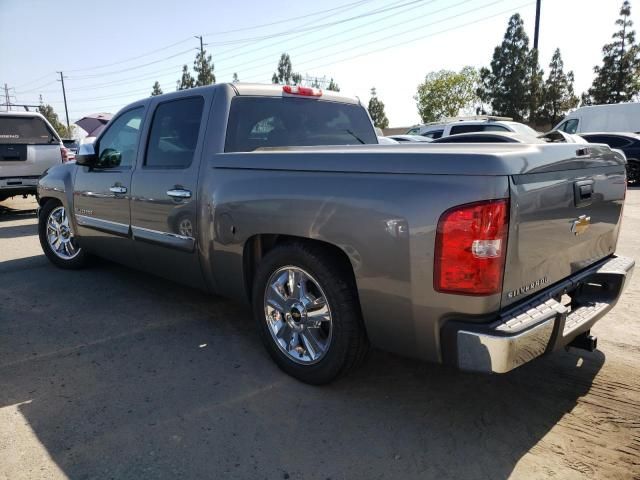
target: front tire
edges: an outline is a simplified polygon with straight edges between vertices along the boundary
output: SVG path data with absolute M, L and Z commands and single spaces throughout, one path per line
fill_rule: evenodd
M 87 256 L 85 252 L 79 245 L 72 230 L 65 207 L 57 201 L 49 200 L 42 208 L 40 212 L 38 226 L 40 243 L 43 250 L 48 259 L 55 265 L 61 268 L 70 269 L 76 269 L 84 267 L 87 262 Z
M 348 372 L 361 362 L 365 356 L 369 346 L 363 325 L 356 291 L 346 266 L 322 247 L 300 243 L 278 245 L 264 257 L 258 268 L 254 279 L 252 299 L 254 313 L 263 343 L 275 363 L 286 373 L 306 383 L 318 385 L 327 383 Z

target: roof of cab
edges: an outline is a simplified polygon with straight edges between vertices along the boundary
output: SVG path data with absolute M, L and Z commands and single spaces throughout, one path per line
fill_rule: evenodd
M 297 97 L 300 95 L 290 94 L 285 94 L 283 91 L 283 85 L 277 84 L 238 83 L 230 83 L 229 85 L 236 91 L 237 95 L 244 96 L 277 96 L 281 97 L 285 96 L 290 97 Z M 320 89 L 322 91 L 322 95 L 318 97 L 311 97 L 299 96 L 302 98 L 317 99 L 333 101 L 344 103 L 361 104 L 358 98 L 341 95 L 337 92 Z

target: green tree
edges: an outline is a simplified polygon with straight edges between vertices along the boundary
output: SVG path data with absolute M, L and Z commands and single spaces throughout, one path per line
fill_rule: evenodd
M 564 65 L 560 51 L 557 47 L 554 53 L 550 64 L 548 76 L 544 84 L 543 90 L 544 94 L 543 99 L 541 119 L 554 125 L 561 120 L 570 109 L 575 108 L 578 104 L 579 100 L 574 93 L 573 85 L 574 81 L 574 75 L 572 71 L 564 73 Z
M 72 126 L 68 129 L 59 119 L 52 106 L 48 104 L 41 103 L 37 108 L 38 113 L 42 114 L 49 122 L 61 138 L 73 138 L 73 133 L 74 127 Z
M 472 108 L 478 99 L 476 92 L 478 80 L 478 73 L 475 68 L 468 66 L 458 72 L 443 70 L 427 74 L 424 83 L 419 85 L 415 99 L 417 103 L 418 112 L 423 122 L 430 122 L 439 120 L 444 117 L 450 117 L 458 115 L 461 110 Z
M 235 71 L 233 74 L 233 77 L 232 82 L 234 83 L 238 83 L 239 81 L 238 75 Z
M 163 92 L 158 81 L 156 81 L 153 86 L 152 93 L 151 91 L 151 96 L 163 95 Z
M 528 65 L 530 69 L 531 76 L 530 76 L 528 96 L 529 106 L 528 119 L 530 124 L 536 124 L 539 118 L 542 113 L 544 93 L 544 75 L 543 70 L 539 67 L 538 56 L 538 52 L 536 49 L 532 49 L 528 57 Z
M 528 46 L 529 40 L 525 32 L 521 16 L 516 13 L 510 19 L 502 43 L 494 49 L 493 58 L 490 65 L 490 69 L 483 67 L 480 71 L 480 85 L 477 92 L 482 101 L 490 104 L 494 113 L 500 115 L 507 115 L 518 121 L 522 121 L 530 111 L 532 102 L 531 95 L 536 93 L 532 89 L 532 71 L 536 70 L 537 74 L 542 74 L 532 67 L 537 62 L 537 58 L 533 58 Z
M 327 88 L 327 90 L 331 91 L 340 92 L 340 90 L 339 86 L 336 82 L 335 83 L 333 78 L 331 78 L 329 84 Z
M 213 84 L 217 81 L 214 72 L 214 66 L 211 55 L 207 55 L 207 51 L 205 50 L 201 52 L 198 52 L 194 61 L 193 68 L 195 75 L 195 86 L 204 86 Z
M 594 67 L 595 78 L 591 87 L 588 91 L 587 103 L 604 104 L 624 102 L 633 100 L 640 91 L 640 46 L 635 39 L 635 32 L 632 28 L 633 23 L 630 19 L 631 8 L 629 1 L 625 0 L 620 11 L 620 18 L 614 23 L 621 28 L 611 36 L 613 40 L 602 48 L 603 56 L 602 65 Z
M 183 90 L 193 88 L 195 87 L 195 80 L 189 71 L 188 66 L 185 64 L 183 67 L 181 79 L 177 83 L 177 90 Z
M 384 110 L 384 103 L 377 98 L 377 93 L 375 87 L 371 89 L 371 97 L 368 104 L 368 111 L 370 115 L 375 127 L 383 128 L 387 127 L 389 123 Z
M 293 73 L 292 63 L 289 54 L 283 52 L 278 63 L 277 70 L 272 77 L 272 83 L 276 84 L 297 85 L 301 84 L 302 78 L 301 74 L 297 73 Z

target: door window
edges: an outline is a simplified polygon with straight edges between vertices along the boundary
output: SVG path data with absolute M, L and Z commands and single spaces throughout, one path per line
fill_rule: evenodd
M 152 122 L 145 161 L 145 166 L 155 168 L 187 168 L 193 160 L 199 134 L 204 101 L 203 97 L 198 96 L 170 101 L 160 104 L 155 111 Z
M 578 124 L 578 119 L 570 119 L 563 123 L 559 128 L 559 130 L 561 130 L 567 133 L 571 134 L 575 134 L 577 130 Z
M 109 125 L 99 141 L 99 160 L 96 166 L 102 168 L 131 167 L 135 162 L 143 113 L 143 107 L 139 107 L 128 111 L 119 116 Z

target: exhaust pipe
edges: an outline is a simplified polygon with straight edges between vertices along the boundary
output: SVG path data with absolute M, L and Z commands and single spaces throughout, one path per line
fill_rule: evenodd
M 573 347 L 579 349 L 586 350 L 592 352 L 596 350 L 597 346 L 597 337 L 591 335 L 589 330 L 579 335 L 572 340 L 566 347 Z

